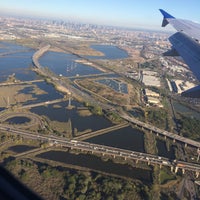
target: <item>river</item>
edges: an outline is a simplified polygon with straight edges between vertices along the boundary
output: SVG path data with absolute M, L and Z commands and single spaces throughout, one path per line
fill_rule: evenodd
M 116 174 L 122 176 L 128 177 L 129 178 L 138 179 L 147 183 L 152 182 L 152 175 L 151 177 L 152 171 L 150 170 L 146 170 L 132 167 L 129 165 L 116 164 L 109 160 L 107 161 L 103 161 L 99 158 L 93 155 L 89 155 L 81 154 L 77 155 L 66 152 L 60 151 L 50 151 L 36 156 L 46 159 L 48 159 L 61 162 L 72 165 L 77 165 L 79 166 L 88 168 L 105 172 L 111 174 Z

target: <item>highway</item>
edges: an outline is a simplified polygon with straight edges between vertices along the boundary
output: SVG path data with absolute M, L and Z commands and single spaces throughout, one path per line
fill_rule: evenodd
M 39 58 L 40 57 L 46 52 L 50 49 L 51 46 L 49 45 L 47 45 L 43 47 L 42 48 L 35 52 L 32 58 L 32 61 L 34 65 L 38 68 L 39 68 L 43 67 L 41 66 L 38 60 Z
M 26 84 L 30 84 L 39 82 L 43 82 L 44 81 L 42 78 L 41 80 L 37 80 L 27 81 L 22 81 L 10 82 L 6 82 L 0 83 L 0 86 L 6 86 L 15 85 Z
M 103 156 L 106 155 L 114 157 L 120 157 L 126 160 L 132 160 L 138 163 L 139 161 L 142 162 L 148 163 L 148 165 L 153 165 L 166 166 L 171 167 L 171 170 L 175 169 L 175 173 L 176 172 L 180 169 L 184 172 L 186 171 L 184 170 L 194 171 L 198 177 L 200 170 L 200 165 L 197 164 L 180 161 L 175 160 L 171 160 L 167 158 L 155 155 L 139 152 L 122 149 L 103 145 L 95 144 L 90 143 L 76 140 L 72 140 L 61 137 L 50 135 L 45 135 L 37 134 L 32 132 L 19 129 L 10 127 L 11 126 L 5 125 L 0 125 L 0 130 L 3 131 L 9 132 L 13 134 L 19 135 L 26 138 L 39 140 L 55 144 L 56 145 L 60 145 L 73 149 L 95 153 L 103 155 Z
M 125 113 L 119 113 L 121 117 L 129 122 L 130 122 L 141 128 L 151 131 L 151 132 L 156 134 L 163 135 L 165 137 L 171 138 L 171 139 L 175 141 L 179 141 L 185 144 L 189 145 L 193 147 L 197 147 L 199 150 L 200 146 L 200 143 L 196 141 L 192 140 L 188 138 L 183 137 L 174 133 L 169 132 L 158 128 L 150 124 L 146 123 L 143 122 L 138 120 L 133 117 L 131 117 Z
M 83 135 L 78 136 L 74 137 L 74 139 L 79 140 L 84 140 L 88 139 L 92 137 L 96 137 L 96 136 L 100 135 L 113 131 L 121 129 L 129 126 L 130 125 L 126 122 L 122 124 L 119 124 L 106 128 L 91 132 L 83 134 Z
M 20 109 L 23 108 L 30 108 L 46 105 L 53 104 L 65 101 L 67 101 L 67 100 L 63 98 L 64 99 L 57 99 L 49 101 L 42 102 L 33 104 L 25 105 L 20 107 Z
M 74 76 L 67 77 L 70 79 L 78 79 L 87 78 L 91 78 L 96 77 L 97 78 L 98 77 L 111 75 L 115 75 L 115 73 L 113 72 L 109 72 L 111 73 L 107 73 L 95 74 L 84 75 Z

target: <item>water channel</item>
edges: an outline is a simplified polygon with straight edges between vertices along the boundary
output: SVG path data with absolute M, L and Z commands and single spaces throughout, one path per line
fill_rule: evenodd
M 111 146 L 119 148 L 121 148 L 134 151 L 145 152 L 144 145 L 144 139 L 143 132 L 140 131 L 129 126 L 125 128 L 110 132 L 106 134 L 94 137 L 86 140 L 88 142 L 105 145 L 107 146 Z
M 176 159 L 175 158 L 175 148 L 174 146 L 170 146 L 170 147 L 169 151 L 167 148 L 166 141 L 165 141 L 158 139 L 156 140 L 156 144 L 158 151 L 158 155 L 164 157 L 166 157 L 172 160 Z
M 103 161 L 99 158 L 95 156 L 82 154 L 76 155 L 67 152 L 57 151 L 48 151 L 50 152 L 43 153 L 37 156 L 46 159 L 48 159 L 61 162 L 72 165 L 77 165 L 79 166 L 88 168 L 101 171 L 112 174 L 116 174 L 118 175 L 127 177 L 141 180 L 142 181 L 148 182 L 148 183 L 152 181 L 151 170 L 146 170 L 132 167 L 128 165 L 124 165 L 113 163 L 113 162 L 109 160 L 107 161 Z
M 22 153 L 26 151 L 29 151 L 36 148 L 37 147 L 25 145 L 17 145 L 15 146 L 9 147 L 8 150 L 10 150 L 16 153 Z

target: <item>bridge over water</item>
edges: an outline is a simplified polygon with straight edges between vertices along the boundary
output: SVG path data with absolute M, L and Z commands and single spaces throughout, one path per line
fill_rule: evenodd
M 26 105 L 19 107 L 22 108 L 31 108 L 41 106 L 52 104 L 63 102 L 68 100 L 64 98 L 61 99 L 57 99 L 49 101 L 42 102 L 33 104 Z
M 122 149 L 103 145 L 95 144 L 90 143 L 76 140 L 71 140 L 61 137 L 59 137 L 51 135 L 43 135 L 34 133 L 30 131 L 13 128 L 11 126 L 5 125 L 1 125 L 0 128 L 1 131 L 4 131 L 19 135 L 26 138 L 40 140 L 45 141 L 51 143 L 55 145 L 59 145 L 67 147 L 73 149 L 75 149 L 88 152 L 100 154 L 103 156 L 105 155 L 112 156 L 113 158 L 117 157 L 121 157 L 125 160 L 131 160 L 135 161 L 136 165 L 139 162 L 144 162 L 148 164 L 149 165 L 159 165 L 160 167 L 165 166 L 171 167 L 171 171 L 177 172 L 179 168 L 183 170 L 182 171 L 184 174 L 186 170 L 195 172 L 196 173 L 196 177 L 198 177 L 200 172 L 200 165 L 198 164 L 180 161 L 174 160 L 173 161 L 167 158 L 155 155 L 139 152 Z
M 41 80 L 35 80 L 27 81 L 23 81 L 9 82 L 0 83 L 0 86 L 6 86 L 15 85 L 26 84 L 30 84 L 39 82 L 43 82 L 45 80 L 39 79 Z
M 133 117 L 128 116 L 126 113 L 121 113 L 120 116 L 124 119 L 143 129 L 147 130 L 158 135 L 161 135 L 165 137 L 165 138 L 169 138 L 173 140 L 175 143 L 175 141 L 179 141 L 186 145 L 185 146 L 189 145 L 193 147 L 200 148 L 200 143 L 196 141 L 192 140 L 188 138 L 186 138 L 171 132 L 169 132 L 165 130 L 160 129 L 150 124 L 146 123 L 143 122 L 138 120 Z
M 115 73 L 111 72 L 110 73 L 106 73 L 94 74 L 86 75 L 74 76 L 66 77 L 70 79 L 74 79 L 89 78 L 98 77 L 111 75 L 115 75 Z
M 79 140 L 85 140 L 90 138 L 93 137 L 107 133 L 113 131 L 118 130 L 122 128 L 124 128 L 128 126 L 129 126 L 129 124 L 125 122 L 126 123 L 115 125 L 114 126 L 103 129 L 102 129 L 95 131 L 89 133 L 74 137 L 74 139 Z

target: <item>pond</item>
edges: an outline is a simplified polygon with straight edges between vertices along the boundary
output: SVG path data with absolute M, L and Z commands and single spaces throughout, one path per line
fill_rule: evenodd
M 11 124 L 22 124 L 30 122 L 32 120 L 30 118 L 19 116 L 15 116 L 17 117 L 13 117 L 6 120 L 6 122 L 9 122 Z

